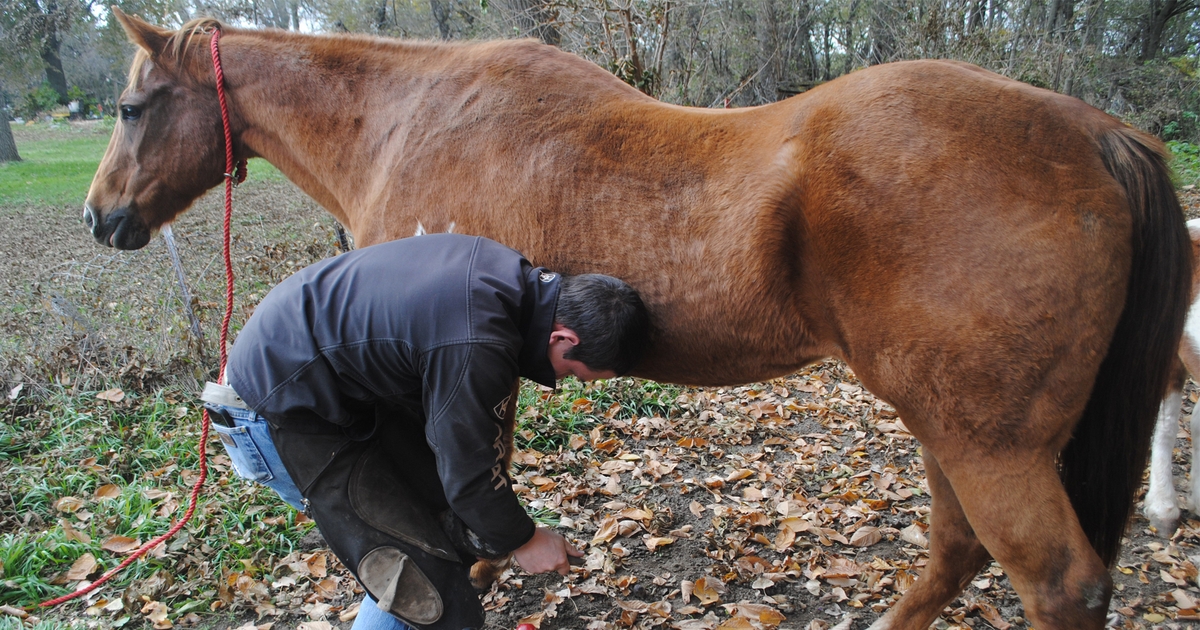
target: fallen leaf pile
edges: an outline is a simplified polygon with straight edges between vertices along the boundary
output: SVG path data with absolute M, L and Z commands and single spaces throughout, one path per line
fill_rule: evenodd
M 670 389 L 653 401 L 639 400 L 642 385 L 625 378 L 560 391 L 535 390 L 525 409 L 513 459 L 514 488 L 532 515 L 555 525 L 585 554 L 568 578 L 509 571 L 482 597 L 491 630 L 509 630 L 524 622 L 540 628 L 725 630 L 791 628 L 838 630 L 869 625 L 915 583 L 927 562 L 929 501 L 917 444 L 893 409 L 866 392 L 842 364 L 830 361 L 770 383 L 727 389 Z M 318 538 L 288 555 L 276 558 L 254 547 L 249 534 L 230 543 L 245 546 L 232 561 L 218 559 L 236 550 L 211 548 L 207 533 L 222 528 L 234 510 L 259 533 L 301 532 L 311 525 L 281 507 L 272 493 L 238 480 L 215 439 L 210 445 L 212 483 L 195 519 L 181 534 L 149 553 L 165 566 L 119 590 L 104 587 L 84 599 L 83 618 L 102 622 L 98 627 L 203 628 L 219 613 L 241 619 L 235 630 L 348 629 L 357 614 L 362 590 Z M 1138 518 L 1113 573 L 1117 583 L 1110 620 L 1117 628 L 1175 628 L 1200 620 L 1200 521 L 1187 519 L 1171 538 L 1155 537 Z M 67 541 L 92 542 L 99 551 L 81 555 L 51 580 L 70 588 L 88 584 L 149 538 L 119 534 L 127 530 L 96 515 L 134 491 L 117 483 L 100 483 L 87 492 L 54 498 L 47 528 L 59 528 Z M 986 567 L 944 612 L 938 628 L 1026 628 L 1022 607 L 999 564 Z M 136 491 L 163 518 L 177 517 L 188 500 L 178 484 Z M 138 473 L 145 479 L 195 479 L 191 465 L 172 464 Z M 575 419 L 564 434 L 552 409 L 568 409 Z M 92 459 L 78 466 L 101 474 L 113 462 Z M 39 619 L 13 607 L 0 611 L 31 623 Z M 124 405 L 102 398 L 96 405 Z
M 739 388 L 682 390 L 666 413 L 650 416 L 622 415 L 619 403 L 601 407 L 584 396 L 572 402 L 573 409 L 591 409 L 598 423 L 555 450 L 522 450 L 514 456 L 516 490 L 532 511 L 558 519 L 560 528 L 585 552 L 585 563 L 566 579 L 508 571 L 485 597 L 490 627 L 505 628 L 524 621 L 540 628 L 674 628 L 690 630 L 835 627 L 853 617 L 863 627 L 890 607 L 918 579 L 927 561 L 929 503 L 918 446 L 894 410 L 865 391 L 845 366 L 832 360 L 785 379 Z M 1200 594 L 1196 580 L 1197 522 L 1192 520 L 1175 535 L 1176 544 L 1161 543 L 1140 573 L 1157 578 L 1157 600 L 1136 602 L 1117 623 L 1126 628 L 1193 618 Z M 999 565 L 993 563 L 946 609 L 940 625 L 1003 629 L 1027 627 L 1020 604 Z

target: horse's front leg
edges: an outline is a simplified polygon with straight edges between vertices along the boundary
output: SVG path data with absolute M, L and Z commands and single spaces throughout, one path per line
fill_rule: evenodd
M 976 536 L 949 481 L 942 472 L 936 459 L 927 448 L 922 451 L 932 501 L 929 562 L 920 577 L 891 611 L 871 626 L 871 630 L 891 630 L 903 628 L 926 629 L 940 615 L 942 610 L 959 594 L 991 557 Z

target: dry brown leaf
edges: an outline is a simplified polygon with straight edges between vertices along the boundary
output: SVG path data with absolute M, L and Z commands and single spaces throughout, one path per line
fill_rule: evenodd
M 121 402 L 125 397 L 125 392 L 119 388 L 113 388 L 96 394 L 97 399 L 103 400 L 115 403 Z
M 145 615 L 147 620 L 151 622 L 155 630 L 165 630 L 173 627 L 172 623 L 167 617 L 169 610 L 166 604 L 156 601 L 149 601 L 141 608 L 141 612 Z
M 976 602 L 970 608 L 978 610 L 982 618 L 989 624 L 997 630 L 1008 630 L 1013 626 L 1009 622 L 1005 621 L 999 611 L 993 606 L 985 602 Z
M 733 482 L 747 478 L 753 475 L 754 471 L 746 469 L 739 469 L 730 473 L 725 479 L 726 482 Z
M 13 616 L 23 619 L 29 616 L 27 612 L 21 609 L 6 605 L 0 605 L 0 612 L 6 615 Z
M 107 540 L 102 544 L 102 549 L 115 553 L 122 554 L 130 553 L 137 549 L 141 544 L 140 540 L 118 535 L 114 535 Z
M 323 578 L 327 576 L 327 558 L 328 554 L 324 552 L 318 552 L 310 555 L 305 561 L 308 569 L 308 573 L 314 577 Z
M 327 577 L 314 584 L 313 589 L 316 595 L 326 599 L 330 599 L 336 596 L 338 583 L 335 579 Z
M 95 495 L 95 499 L 113 499 L 118 498 L 121 494 L 121 490 L 119 486 L 112 484 L 106 484 L 97 488 Z
M 657 548 L 673 544 L 676 539 L 669 537 L 649 537 L 645 539 L 645 543 L 649 551 L 654 552 Z
M 680 598 L 685 605 L 689 603 L 694 591 L 694 582 L 689 580 L 681 580 L 680 585 Z
M 914 523 L 909 526 L 901 530 L 900 535 L 901 540 L 920 547 L 928 548 L 928 541 L 923 529 L 918 523 Z
M 720 580 L 711 576 L 706 576 L 700 578 L 694 582 L 692 594 L 696 597 L 703 606 L 707 606 L 720 601 L 720 595 L 725 592 L 725 584 Z
M 633 520 L 635 521 L 648 522 L 653 519 L 654 516 L 652 512 L 643 509 L 635 508 L 627 508 L 616 514 L 620 518 Z
M 602 521 L 590 544 L 594 546 L 598 544 L 610 542 L 618 535 L 618 522 L 615 516 L 609 516 Z
M 87 534 L 74 529 L 72 525 L 65 519 L 60 520 L 64 533 L 64 537 L 69 541 L 76 541 L 88 544 L 91 542 L 91 537 Z
M 1198 600 L 1190 594 L 1182 589 L 1177 589 L 1171 592 L 1171 595 L 1180 609 L 1195 609 L 1200 608 L 1200 600 Z
M 90 553 L 85 553 L 74 562 L 66 574 L 66 579 L 70 581 L 75 581 L 84 580 L 96 570 L 98 564 L 96 558 Z
M 773 544 L 773 548 L 778 552 L 782 553 L 791 547 L 794 543 L 796 539 L 796 531 L 785 528 L 779 531 Z
M 59 511 L 68 513 L 77 511 L 83 505 L 83 501 L 77 497 L 67 496 L 59 499 L 54 503 L 54 507 Z
M 862 527 L 855 531 L 850 540 L 850 545 L 860 547 L 867 547 L 875 544 L 881 541 L 882 537 L 877 527 L 868 526 Z
M 787 618 L 784 615 L 772 607 L 764 604 L 758 604 L 747 602 L 740 602 L 736 604 L 726 606 L 730 612 L 744 618 L 759 622 L 768 627 L 772 627 L 777 626 Z

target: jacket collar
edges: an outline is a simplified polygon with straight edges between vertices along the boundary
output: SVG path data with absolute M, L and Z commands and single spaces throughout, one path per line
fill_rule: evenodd
M 522 306 L 522 316 L 520 326 L 523 341 L 518 359 L 519 375 L 552 389 L 556 386 L 556 374 L 547 354 L 550 335 L 553 329 L 561 281 L 561 275 L 541 267 L 529 267 L 525 270 L 525 290 Z

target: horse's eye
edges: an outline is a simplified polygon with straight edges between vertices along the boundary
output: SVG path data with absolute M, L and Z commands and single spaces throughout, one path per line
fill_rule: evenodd
M 120 105 L 121 118 L 124 120 L 129 121 L 137 120 L 142 114 L 142 109 L 139 107 L 131 105 Z

